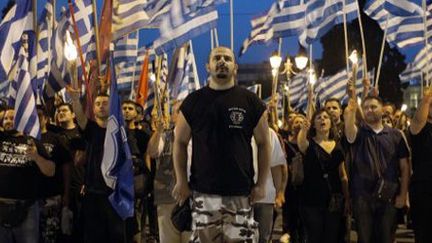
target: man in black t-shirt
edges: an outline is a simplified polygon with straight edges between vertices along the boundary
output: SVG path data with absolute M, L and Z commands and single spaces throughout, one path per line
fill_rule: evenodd
M 56 117 L 60 127 L 57 129 L 60 136 L 66 143 L 66 148 L 72 156 L 73 162 L 70 169 L 69 195 L 63 198 L 63 205 L 67 207 L 72 211 L 73 219 L 71 242 L 81 242 L 83 241 L 81 208 L 82 200 L 81 190 L 84 184 L 84 180 L 85 170 L 83 161 L 82 161 L 85 156 L 85 149 L 86 145 L 84 140 L 82 138 L 81 131 L 75 121 L 76 117 L 71 104 L 67 103 L 62 103 L 57 106 Z
M 42 177 L 38 185 L 41 190 L 41 197 L 42 201 L 41 206 L 41 221 L 40 231 L 41 241 L 47 243 L 55 243 L 59 239 L 61 231 L 60 225 L 62 206 L 67 206 L 65 204 L 69 197 L 69 183 L 70 167 L 72 160 L 71 154 L 69 152 L 66 148 L 65 141 L 56 133 L 47 130 L 47 125 L 49 121 L 49 117 L 44 108 L 39 106 L 37 109 L 41 131 L 41 142 L 45 148 L 50 158 L 56 165 L 55 173 L 53 177 Z M 67 199 L 64 202 L 63 199 Z
M 427 88 L 424 93 L 423 98 L 413 118 L 409 129 L 411 134 L 412 156 L 412 167 L 413 173 L 411 178 L 410 193 L 410 203 L 416 242 L 423 243 L 432 242 L 432 233 L 431 229 L 432 221 L 432 141 L 432 86 Z
M 150 184 L 153 184 L 150 177 L 150 172 L 145 163 L 146 159 L 145 156 L 150 136 L 144 131 L 137 128 L 136 121 L 138 114 L 137 110 L 138 104 L 130 100 L 127 100 L 122 103 L 122 112 L 125 122 L 129 146 L 131 151 L 134 170 L 135 192 L 135 204 L 143 206 L 139 208 L 141 216 L 141 221 L 139 225 L 141 226 L 141 235 L 145 235 L 146 218 L 148 214 L 151 231 L 150 233 L 156 234 L 156 228 L 155 224 L 156 220 L 156 210 L 153 202 L 153 198 L 150 190 L 151 188 Z M 128 222 L 128 227 L 135 236 L 135 238 L 140 238 L 137 221 L 138 220 L 134 219 Z M 139 184 L 143 183 L 143 187 Z M 146 236 L 141 238 L 147 238 Z
M 99 94 L 95 99 L 93 104 L 94 120 L 89 120 L 84 113 L 79 100 L 79 92 L 71 92 L 72 103 L 77 119 L 79 125 L 83 131 L 83 139 L 87 142 L 86 151 L 86 167 L 84 195 L 82 207 L 82 212 L 84 224 L 84 242 L 104 242 L 109 243 L 128 242 L 132 242 L 132 236 L 127 234 L 124 220 L 119 216 L 112 206 L 108 198 L 112 193 L 112 189 L 107 186 L 102 175 L 101 166 L 104 150 L 105 133 L 109 115 L 109 96 L 105 94 Z
M 193 190 L 192 217 L 192 236 L 193 242 L 257 242 L 257 224 L 253 218 L 253 211 L 250 203 L 256 202 L 265 196 L 265 183 L 268 175 L 270 154 L 271 149 L 267 119 L 266 107 L 256 95 L 245 89 L 235 85 L 235 77 L 237 69 L 233 52 L 225 47 L 217 47 L 211 51 L 207 68 L 210 75 L 209 85 L 189 95 L 183 102 L 180 108 L 180 113 L 176 124 L 173 156 L 176 181 L 172 194 L 177 203 L 183 204 Z M 253 135 L 258 149 L 258 177 L 256 185 L 253 181 L 254 172 L 253 167 L 251 141 Z M 191 137 L 193 143 L 192 154 L 191 175 L 188 185 L 187 172 L 187 147 Z
M 19 242 L 34 243 L 38 242 L 39 236 L 39 209 L 37 201 L 41 196 L 42 190 L 37 186 L 42 176 L 53 176 L 55 171 L 55 164 L 49 159 L 45 149 L 40 142 L 28 136 L 14 130 L 14 118 L 15 112 L 12 108 L 8 108 L 5 112 L 3 122 L 4 132 L 0 132 L 0 205 L 1 209 L 0 220 L 0 242 L 5 243 Z M 20 210 L 10 213 L 9 209 L 20 208 Z M 19 218 L 23 219 L 14 223 L 17 225 L 10 225 L 12 220 L 13 222 Z

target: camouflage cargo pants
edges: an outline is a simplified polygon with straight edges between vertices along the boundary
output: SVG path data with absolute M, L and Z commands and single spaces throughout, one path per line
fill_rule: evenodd
M 191 242 L 196 243 L 238 243 L 242 242 L 253 243 L 258 242 L 258 225 L 253 216 L 253 210 L 248 197 L 240 196 L 226 196 L 212 195 L 193 192 L 192 213 L 192 231 Z

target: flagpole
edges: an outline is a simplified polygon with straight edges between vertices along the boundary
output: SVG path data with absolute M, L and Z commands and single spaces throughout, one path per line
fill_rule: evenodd
M 215 46 L 218 47 L 219 45 L 219 41 L 217 28 L 214 28 L 215 42 Z
M 347 22 L 345 10 L 345 1 L 341 1 L 343 2 L 343 20 L 344 38 L 345 51 L 346 65 L 346 70 L 348 74 L 349 72 L 349 56 L 348 39 Z
M 194 72 L 194 78 L 196 83 L 197 82 L 197 80 L 201 87 L 201 83 L 200 85 L 199 80 L 198 73 L 196 65 L 195 57 L 192 44 L 192 40 L 189 40 L 189 43 L 190 51 L 193 57 L 193 60 L 192 65 L 194 70 L 193 74 Z M 198 89 L 198 87 L 195 88 Z
M 426 52 L 427 59 L 426 57 L 427 62 L 426 63 L 426 74 L 425 79 L 426 77 L 426 84 L 428 88 L 429 86 L 429 71 L 430 63 L 429 65 L 430 59 L 430 50 L 428 42 L 429 36 L 427 28 L 427 20 L 426 13 L 427 15 L 426 6 L 426 0 L 423 0 L 422 2 L 423 14 L 424 35 Z
M 96 46 L 96 50 L 97 66 L 98 64 L 97 71 L 99 77 L 99 73 L 101 65 L 100 47 L 99 34 L 99 30 L 97 18 L 97 9 L 96 0 L 92 0 L 93 18 L 94 26 L 94 30 Z M 109 1 L 111 0 L 107 0 L 105 1 Z
M 75 19 L 73 7 L 72 2 L 71 0 L 68 0 L 68 5 L 72 20 L 72 26 L 74 31 L 77 44 L 77 47 L 79 55 L 84 78 L 85 82 L 85 86 L 88 94 L 92 92 L 91 91 L 89 85 L 89 81 L 86 70 L 85 63 L 83 56 L 82 50 L 79 38 L 79 34 Z
M 278 40 L 278 55 L 281 56 L 282 44 L 283 39 L 280 37 Z
M 36 40 L 36 44 L 39 40 L 39 30 L 37 20 L 37 0 L 32 0 L 33 17 L 33 29 L 35 33 Z M 38 53 L 38 48 L 36 48 L 36 57 Z
M 377 74 L 375 84 L 375 88 L 379 89 L 379 82 L 381 70 L 382 61 L 385 47 L 387 31 L 388 27 L 389 18 L 389 14 L 387 14 L 386 17 L 386 22 L 384 31 L 383 36 L 381 47 L 379 60 Z
M 230 0 L 230 27 L 231 37 L 230 35 L 231 39 L 231 50 L 234 51 L 234 25 L 233 6 L 233 1 L 235 0 Z
M 363 61 L 363 67 L 364 77 L 368 78 L 367 65 L 366 44 L 365 46 L 365 42 L 364 33 L 362 22 L 361 13 L 359 5 L 358 0 L 356 0 L 357 10 L 359 26 L 360 30 L 362 46 L 363 52 L 362 51 Z
M 215 48 L 214 47 L 214 33 L 212 28 L 210 31 L 210 35 L 211 49 Z

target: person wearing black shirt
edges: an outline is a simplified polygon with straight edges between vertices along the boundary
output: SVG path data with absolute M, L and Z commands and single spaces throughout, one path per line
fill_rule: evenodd
M 431 230 L 432 220 L 432 139 L 432 86 L 427 88 L 424 93 L 423 98 L 413 118 L 409 129 L 411 134 L 412 156 L 412 167 L 413 173 L 411 178 L 410 193 L 410 202 L 416 243 L 425 243 L 432 242 L 432 232 Z
M 5 243 L 37 243 L 39 238 L 39 210 L 37 200 L 41 197 L 43 189 L 38 187 L 38 183 L 42 176 L 54 176 L 55 170 L 55 164 L 49 159 L 45 149 L 40 142 L 28 136 L 14 130 L 14 118 L 15 112 L 12 108 L 8 108 L 5 112 L 3 122 L 4 132 L 0 132 L 0 206 L 1 210 L 0 215 L 0 242 Z M 11 226 L 10 219 L 19 220 Z M 20 209 L 17 211 L 9 211 L 14 208 Z
M 320 242 L 329 243 L 337 242 L 341 225 L 342 214 L 349 211 L 349 204 L 348 181 L 344 165 L 344 153 L 339 143 L 334 139 L 335 135 L 332 128 L 333 124 L 331 117 L 327 111 L 323 109 L 315 112 L 311 118 L 312 127 L 309 131 L 309 121 L 304 121 L 298 136 L 298 145 L 299 149 L 304 155 L 304 180 L 300 189 L 301 205 L 301 213 L 306 231 L 308 242 L 312 243 L 316 243 Z M 340 200 L 339 205 L 331 205 L 332 200 L 337 198 L 346 200 Z
M 82 138 L 81 131 L 75 122 L 76 116 L 70 103 L 62 103 L 57 106 L 56 115 L 57 120 L 60 127 L 56 129 L 61 138 L 66 142 L 66 148 L 71 155 L 73 160 L 70 170 L 69 197 L 63 196 L 63 205 L 71 210 L 72 214 L 72 227 L 71 232 L 66 232 L 72 236 L 70 241 L 79 243 L 83 241 L 82 219 L 81 210 L 82 199 L 81 190 L 84 184 L 84 179 L 85 171 L 83 159 L 82 159 L 85 155 L 85 149 L 86 145 L 84 140 Z
M 132 242 L 132 236 L 126 234 L 126 224 L 114 209 L 108 199 L 113 190 L 107 186 L 102 175 L 101 166 L 104 150 L 104 145 L 106 129 L 109 113 L 109 96 L 104 94 L 99 94 L 95 99 L 93 104 L 94 120 L 89 120 L 85 115 L 79 100 L 79 92 L 72 91 L 71 94 L 73 108 L 75 112 L 79 126 L 83 129 L 83 139 L 87 142 L 86 153 L 86 168 L 84 194 L 82 209 L 84 225 L 84 242 L 105 242 L 109 243 Z
M 282 216 L 283 222 L 282 226 L 284 234 L 281 236 L 280 241 L 285 243 L 289 241 L 295 243 L 304 242 L 305 238 L 304 230 L 302 222 L 300 215 L 300 202 L 299 187 L 293 185 L 289 179 L 286 186 L 285 195 L 285 201 L 282 207 Z M 284 140 L 287 159 L 287 164 L 288 168 L 292 168 L 292 159 L 297 155 L 295 154 L 300 153 L 299 149 L 297 145 L 297 137 L 303 123 L 306 119 L 303 115 L 297 114 L 292 120 L 289 127 L 290 135 Z M 289 174 L 288 179 L 292 177 L 292 173 L 289 169 Z
M 141 226 L 141 234 L 143 237 L 145 233 L 146 219 L 147 215 L 149 216 L 150 232 L 153 236 L 157 235 L 156 217 L 156 209 L 153 202 L 152 183 L 150 172 L 145 163 L 146 159 L 145 157 L 148 144 L 150 137 L 146 132 L 137 128 L 136 121 L 138 115 L 137 110 L 138 104 L 130 100 L 127 100 L 122 103 L 122 112 L 127 128 L 126 130 L 128 139 L 128 143 L 131 151 L 134 170 L 135 181 L 142 180 L 136 184 L 143 183 L 144 186 L 140 192 L 135 187 L 135 200 L 137 205 L 142 205 L 140 226 Z M 128 228 L 137 239 L 141 236 L 136 234 L 139 232 L 136 217 L 128 221 Z
M 69 179 L 64 179 L 69 175 L 70 165 L 72 161 L 71 155 L 65 146 L 65 141 L 56 133 L 47 130 L 47 125 L 49 118 L 44 108 L 39 106 L 37 109 L 41 131 L 41 142 L 45 148 L 50 158 L 56 165 L 55 173 L 53 177 L 42 177 L 39 183 L 39 188 L 41 188 L 41 195 L 42 199 L 41 210 L 41 224 L 40 229 L 41 241 L 47 243 L 54 243 L 59 240 L 60 232 L 60 226 L 61 214 L 63 202 L 63 198 L 69 198 Z
M 344 112 L 345 132 L 352 158 L 348 165 L 353 214 L 356 221 L 359 242 L 376 242 L 391 243 L 396 229 L 395 224 L 397 208 L 401 208 L 406 204 L 408 191 L 408 184 L 410 173 L 408 160 L 409 150 L 401 132 L 396 129 L 383 126 L 382 117 L 384 113 L 382 100 L 378 97 L 372 96 L 366 97 L 361 105 L 364 116 L 363 124 L 357 125 L 356 115 L 358 108 L 357 98 L 352 94 Z M 351 92 L 356 89 L 353 86 L 349 88 Z M 383 197 L 383 190 L 387 196 Z
M 266 107 L 256 95 L 245 89 L 235 85 L 235 77 L 237 69 L 233 52 L 227 47 L 217 47 L 211 51 L 206 69 L 210 74 L 209 85 L 192 93 L 183 101 L 175 128 L 173 155 L 176 182 L 172 194 L 177 203 L 183 204 L 192 193 L 192 238 L 194 242 L 230 242 L 257 241 L 257 225 L 253 218 L 253 211 L 250 203 L 262 199 L 265 195 L 265 186 L 268 174 L 271 147 L 269 137 Z M 253 167 L 251 140 L 254 135 L 258 150 L 258 177 L 256 185 L 253 181 L 254 172 Z M 190 179 L 188 185 L 187 172 L 187 146 L 192 137 L 192 158 Z

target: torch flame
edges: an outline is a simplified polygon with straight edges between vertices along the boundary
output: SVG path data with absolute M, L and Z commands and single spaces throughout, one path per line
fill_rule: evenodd
M 66 58 L 68 61 L 72 61 L 76 59 L 77 57 L 77 50 L 74 44 L 73 43 L 72 39 L 70 35 L 69 31 L 66 31 L 66 38 L 64 50 L 64 54 Z

